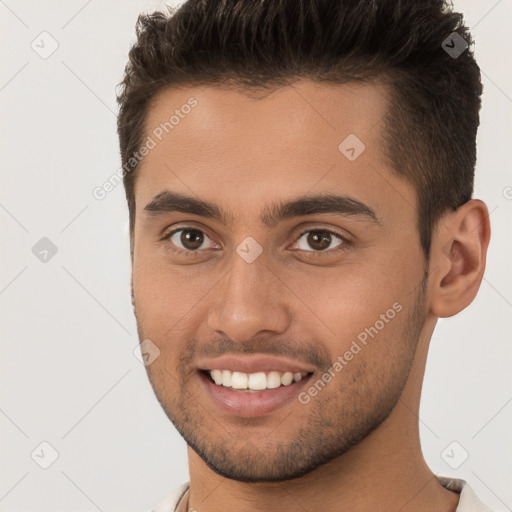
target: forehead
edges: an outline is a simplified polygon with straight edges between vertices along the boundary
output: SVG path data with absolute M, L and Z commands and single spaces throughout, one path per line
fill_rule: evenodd
M 381 140 L 383 121 L 387 108 L 387 91 L 384 86 L 372 84 L 323 84 L 302 80 L 290 86 L 277 88 L 269 93 L 249 95 L 242 90 L 211 86 L 202 86 L 163 90 L 154 99 L 146 117 L 144 141 L 152 140 L 152 148 L 142 160 L 138 172 L 136 191 L 138 210 L 164 189 L 171 189 L 214 201 L 220 199 L 230 204 L 232 211 L 238 208 L 249 209 L 264 198 L 293 197 L 311 192 L 336 192 L 358 198 L 366 202 L 378 197 L 408 194 L 410 190 L 397 194 L 397 187 L 407 186 L 388 167 Z
M 379 130 L 373 130 L 383 117 L 387 107 L 387 90 L 384 86 L 367 84 L 322 84 L 306 80 L 301 80 L 291 85 L 264 92 L 253 90 L 248 92 L 232 87 L 206 85 L 194 87 L 162 90 L 152 101 L 146 117 L 146 133 L 150 134 L 161 128 L 163 139 L 172 134 L 175 143 L 173 149 L 175 153 L 191 150 L 186 138 L 192 134 L 195 142 L 200 142 L 202 147 L 196 147 L 197 151 L 218 153 L 219 142 L 226 149 L 238 148 L 240 152 L 263 146 L 273 149 L 292 147 L 297 150 L 298 143 L 306 143 L 303 149 L 313 154 L 317 152 L 321 158 L 328 143 L 340 142 L 351 133 L 359 136 L 370 149 L 379 149 L 378 138 Z M 245 144 L 244 148 L 239 147 L 239 143 Z

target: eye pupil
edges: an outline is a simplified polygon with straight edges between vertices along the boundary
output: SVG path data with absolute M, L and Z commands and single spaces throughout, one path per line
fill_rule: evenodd
M 313 248 L 319 250 L 324 250 L 330 246 L 331 240 L 331 235 L 326 231 L 311 231 L 307 239 L 308 244 Z
M 318 252 L 325 251 L 331 244 L 333 234 L 327 230 L 309 230 L 307 237 L 307 242 L 308 246 Z M 180 242 L 186 250 L 193 251 L 198 251 L 203 244 L 205 238 L 203 232 L 197 229 L 181 229 Z
M 199 230 L 188 229 L 182 231 L 181 237 L 181 241 L 186 248 L 190 250 L 197 250 L 202 244 L 204 240 L 204 236 L 202 234 Z M 192 246 L 188 246 L 189 243 L 192 243 Z

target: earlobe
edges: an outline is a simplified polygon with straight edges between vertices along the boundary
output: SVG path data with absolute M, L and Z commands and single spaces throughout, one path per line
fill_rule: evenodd
M 463 205 L 454 212 L 449 212 L 439 221 L 436 235 L 433 239 L 431 256 L 430 305 L 431 313 L 438 317 L 449 317 L 458 313 L 468 306 L 474 299 L 480 286 L 485 269 L 487 250 L 490 238 L 490 226 L 488 209 L 482 201 L 473 199 Z

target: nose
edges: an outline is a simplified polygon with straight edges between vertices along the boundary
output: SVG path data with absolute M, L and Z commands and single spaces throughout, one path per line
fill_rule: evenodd
M 235 253 L 231 270 L 224 276 L 216 290 L 214 305 L 209 311 L 208 324 L 210 329 L 229 337 L 233 341 L 243 342 L 266 331 L 276 334 L 284 333 L 290 324 L 290 312 L 286 301 L 290 293 L 274 271 L 267 266 L 265 258 L 261 256 L 251 263 L 245 261 Z

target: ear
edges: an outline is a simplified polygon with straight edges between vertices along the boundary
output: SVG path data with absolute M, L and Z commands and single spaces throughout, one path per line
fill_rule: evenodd
M 430 290 L 430 312 L 437 317 L 449 317 L 458 313 L 468 306 L 474 299 L 480 286 L 485 269 L 487 250 L 490 238 L 490 229 L 489 214 L 486 204 L 479 200 L 472 199 L 460 207 L 454 212 L 450 212 L 443 216 L 439 221 L 432 240 L 430 268 L 432 269 L 429 286 Z

